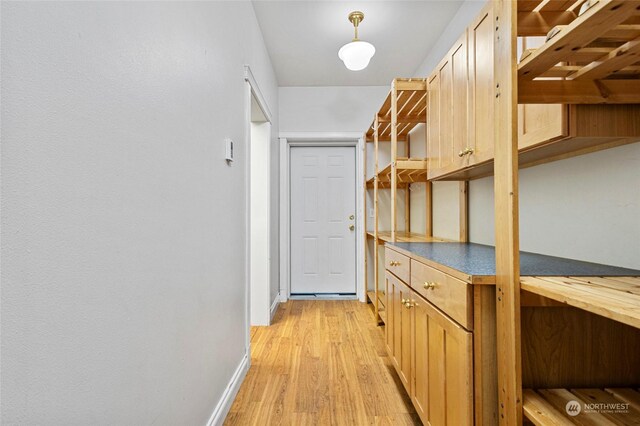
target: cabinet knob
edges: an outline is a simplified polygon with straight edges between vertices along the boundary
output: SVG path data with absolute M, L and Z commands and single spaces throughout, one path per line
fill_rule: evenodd
M 404 302 L 404 306 L 408 309 L 411 309 L 414 305 L 411 300 L 407 299 L 405 303 Z
M 466 151 L 465 153 L 466 149 L 465 151 L 460 151 L 458 154 L 459 157 L 464 157 L 462 156 L 466 155 Z
M 470 148 L 467 148 L 466 150 L 466 154 L 469 155 L 473 154 L 474 153 L 474 149 Z
M 400 262 L 396 261 L 391 261 L 390 264 L 390 266 L 399 266 L 400 264 Z
M 434 282 L 425 282 L 423 286 L 425 290 L 434 290 L 436 286 L 436 283 Z

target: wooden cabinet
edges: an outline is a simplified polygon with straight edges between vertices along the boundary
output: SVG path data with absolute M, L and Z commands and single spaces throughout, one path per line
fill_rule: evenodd
M 450 144 L 452 145 L 450 151 L 452 169 L 458 169 L 466 166 L 469 158 L 465 155 L 463 156 L 457 155 L 469 148 L 469 112 L 471 111 L 468 104 L 468 84 L 469 80 L 467 32 L 464 32 L 455 44 L 450 57 L 451 87 L 451 119 Z
M 493 8 L 490 3 L 468 29 L 469 49 L 469 102 L 470 106 L 469 113 L 469 154 L 464 155 L 463 158 L 468 158 L 468 165 L 483 163 L 493 158 L 494 154 L 494 102 L 495 96 L 493 68 L 494 32 L 494 19 Z
M 415 260 L 411 260 L 411 279 L 410 284 L 413 289 L 424 298 L 436 306 L 446 314 L 471 331 L 473 327 L 473 314 L 472 305 L 473 301 L 472 286 L 469 284 Z
M 429 166 L 428 174 L 429 178 L 435 177 L 461 167 L 463 159 L 454 153 L 464 149 L 468 143 L 468 119 L 467 114 L 469 110 L 467 101 L 468 61 L 467 37 L 465 32 L 456 43 L 428 80 L 429 101 L 428 106 L 427 121 L 428 135 L 427 139 Z
M 386 273 L 386 286 L 387 304 L 391 309 L 387 311 L 387 323 L 385 327 L 387 347 L 388 352 L 394 366 L 405 388 L 410 395 L 411 391 L 411 312 L 405 307 L 406 301 L 411 299 L 411 292 L 409 287 L 388 271 Z
M 411 311 L 413 324 L 412 341 L 413 346 L 412 355 L 412 378 L 414 386 L 411 398 L 418 413 L 425 424 L 434 425 L 473 425 L 473 346 L 472 333 L 468 331 L 448 318 L 430 303 L 423 299 L 414 291 L 410 307 L 405 309 Z
M 446 425 L 470 425 L 474 424 L 473 363 L 473 341 L 472 332 L 466 329 L 448 316 L 414 289 L 387 269 L 386 273 L 387 321 L 385 329 L 387 351 L 398 374 L 418 413 L 424 424 L 433 426 Z M 392 259 L 402 255 L 387 248 L 386 252 Z M 447 299 L 435 298 L 439 301 L 449 303 Z M 424 276 L 424 271 L 418 268 L 420 276 Z M 472 313 L 472 306 L 468 306 L 468 310 Z M 411 268 L 416 264 L 412 259 Z M 442 279 L 443 284 L 450 281 Z M 441 272 L 433 270 L 433 274 Z
M 427 144 L 429 163 L 428 179 L 465 180 L 491 175 L 493 171 L 494 145 L 494 101 L 498 91 L 493 74 L 495 19 L 492 5 L 491 1 L 464 32 L 428 79 Z M 519 165 L 524 167 L 605 149 L 637 141 L 640 136 L 640 104 L 612 105 L 587 105 L 527 104 L 518 106 L 518 139 Z M 545 37 L 520 37 L 518 41 L 519 57 L 525 50 L 537 48 L 545 42 Z

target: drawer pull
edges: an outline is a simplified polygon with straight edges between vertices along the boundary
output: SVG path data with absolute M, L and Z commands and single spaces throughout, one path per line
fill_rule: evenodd
M 434 290 L 436 286 L 436 283 L 434 282 L 425 282 L 423 286 L 425 290 Z
M 473 154 L 474 150 L 475 149 L 469 148 L 468 147 L 458 153 L 458 156 L 461 157 L 466 156 L 464 155 L 469 155 Z

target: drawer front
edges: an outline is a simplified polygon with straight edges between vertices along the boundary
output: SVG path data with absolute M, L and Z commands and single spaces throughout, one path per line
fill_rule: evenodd
M 410 279 L 410 259 L 406 256 L 388 248 L 385 248 L 385 265 L 386 269 L 392 272 L 396 276 L 406 283 L 409 283 Z
M 473 324 L 473 313 L 472 286 L 467 283 L 450 276 L 438 270 L 411 259 L 411 280 L 410 284 L 412 288 L 457 322 L 468 330 L 472 330 Z

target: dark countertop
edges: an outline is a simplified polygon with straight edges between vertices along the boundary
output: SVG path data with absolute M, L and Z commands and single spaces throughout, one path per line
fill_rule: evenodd
M 425 243 L 406 243 L 396 242 L 387 244 L 472 276 L 495 276 L 495 247 L 472 243 L 441 242 Z M 640 276 L 640 270 L 636 270 L 539 254 L 524 252 L 520 251 L 520 276 Z

